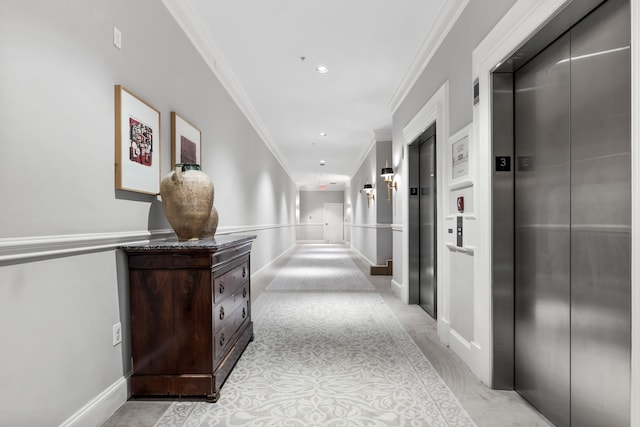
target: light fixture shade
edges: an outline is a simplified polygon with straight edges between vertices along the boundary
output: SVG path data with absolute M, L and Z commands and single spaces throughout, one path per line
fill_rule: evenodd
M 393 168 L 391 167 L 383 167 L 381 171 L 381 177 L 386 178 L 391 178 L 394 174 Z
M 364 191 L 367 193 L 369 193 L 373 191 L 373 185 L 369 183 L 365 184 L 364 185 Z

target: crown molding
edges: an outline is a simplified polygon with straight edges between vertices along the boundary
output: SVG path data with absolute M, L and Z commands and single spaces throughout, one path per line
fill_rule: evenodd
M 380 129 L 374 130 L 374 134 L 376 142 L 383 141 L 392 141 L 392 130 L 389 128 L 382 128 L 384 129 Z
M 358 162 L 355 164 L 357 165 L 349 176 L 349 180 L 350 182 L 362 166 L 367 157 L 375 146 L 377 142 L 392 141 L 392 129 L 382 128 L 384 129 L 377 129 L 373 131 L 373 135 L 370 140 L 367 146 L 363 150 Z
M 358 162 L 356 162 L 356 166 L 352 172 L 349 176 L 349 182 L 353 179 L 362 166 L 367 157 L 375 146 L 376 142 L 377 142 L 375 134 L 371 136 L 371 137 L 369 142 L 362 151 Z
M 444 1 L 429 32 L 425 36 L 418 48 L 416 54 L 412 60 L 394 92 L 389 103 L 392 114 L 395 113 L 427 66 L 450 31 L 468 4 L 470 0 L 449 0 Z
M 182 0 L 161 0 L 164 5 L 210 68 L 214 74 L 253 127 L 292 181 L 292 174 L 286 164 L 283 156 L 266 126 L 253 106 L 248 96 L 226 62 L 223 56 L 190 3 Z

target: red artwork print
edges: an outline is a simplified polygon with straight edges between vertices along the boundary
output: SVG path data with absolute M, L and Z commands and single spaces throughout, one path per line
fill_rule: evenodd
M 133 118 L 130 118 L 130 149 L 129 147 L 131 161 L 149 167 L 152 165 L 153 136 L 153 132 L 152 128 Z
M 196 144 L 184 136 L 181 136 L 180 149 L 180 163 L 198 163 L 197 159 Z

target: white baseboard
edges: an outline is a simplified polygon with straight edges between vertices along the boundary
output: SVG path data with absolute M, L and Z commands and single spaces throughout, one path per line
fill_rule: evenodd
M 399 299 L 406 304 L 408 304 L 408 300 L 405 301 L 403 289 L 405 285 L 398 283 L 395 279 L 391 279 L 391 288 L 393 295 L 397 297 Z
M 471 349 L 471 345 L 469 342 L 453 329 L 451 329 L 449 335 L 450 338 L 449 343 L 450 348 L 468 365 L 471 366 L 473 361 L 473 357 Z
M 89 402 L 65 421 L 58 427 L 69 427 L 100 426 L 119 408 L 128 400 L 128 386 L 126 377 L 122 377 L 117 381 Z
M 253 279 L 253 277 L 270 267 L 294 248 L 297 246 L 297 242 L 294 242 L 290 247 L 285 250 L 279 255 L 270 262 L 251 274 L 251 278 Z
M 351 249 L 364 261 L 371 266 L 377 265 L 374 262 L 369 259 L 357 249 L 352 245 L 351 244 Z
M 450 346 L 451 336 L 451 325 L 450 321 L 440 316 L 437 321 L 437 329 L 438 335 L 442 343 L 447 346 Z

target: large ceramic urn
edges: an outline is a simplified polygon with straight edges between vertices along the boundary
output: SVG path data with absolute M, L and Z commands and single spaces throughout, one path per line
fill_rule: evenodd
M 198 164 L 176 164 L 174 170 L 167 175 L 161 182 L 160 191 L 164 211 L 169 223 L 174 230 L 179 240 L 198 240 L 201 233 L 210 216 L 214 198 L 214 186 L 209 177 L 203 172 Z
M 217 229 L 219 218 L 218 212 L 214 205 L 211 209 L 210 215 L 201 233 L 200 238 L 203 239 L 207 239 L 214 238 Z

